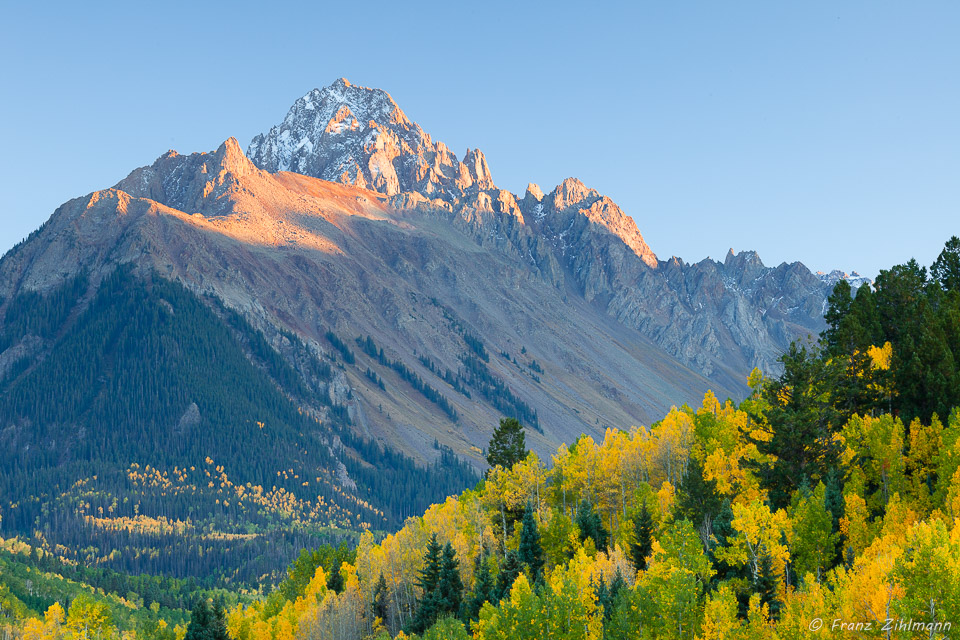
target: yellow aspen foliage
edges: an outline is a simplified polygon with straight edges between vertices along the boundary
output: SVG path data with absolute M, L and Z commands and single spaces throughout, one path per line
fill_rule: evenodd
M 900 494 L 895 493 L 891 498 L 887 506 L 885 514 L 882 521 L 881 536 L 901 540 L 905 537 L 907 531 L 918 519 L 918 515 L 914 509 L 907 503 L 901 499 Z
M 827 638 L 836 632 L 830 628 L 830 624 L 826 624 L 818 629 L 811 629 L 811 623 L 815 620 L 831 620 L 836 617 L 833 615 L 832 602 L 833 594 L 826 584 L 811 581 L 804 584 L 803 588 L 798 590 L 791 590 L 781 608 L 779 619 L 776 626 L 776 630 L 778 637 L 785 639 Z
M 871 359 L 872 368 L 879 370 L 889 370 L 891 365 L 893 353 L 891 342 L 887 341 L 880 347 L 872 345 L 867 349 L 867 353 Z
M 936 489 L 936 456 L 943 446 L 942 438 L 943 426 L 938 417 L 934 414 L 929 425 L 925 425 L 917 418 L 909 425 L 910 440 L 906 465 L 910 486 L 910 492 L 915 504 L 922 514 L 928 514 L 934 507 L 932 495 Z
M 932 624 L 954 623 L 960 615 L 960 522 L 955 522 L 952 533 L 943 521 L 919 522 L 908 531 L 904 546 L 904 553 L 895 562 L 894 573 L 903 585 L 904 595 L 895 605 L 899 617 L 921 621 Z
M 868 521 L 869 516 L 866 504 L 862 497 L 854 493 L 846 493 L 844 497 L 845 506 L 844 515 L 840 520 L 840 530 L 843 537 L 843 556 L 851 558 L 861 555 L 871 542 L 873 538 L 872 529 Z
M 36 618 L 30 618 L 24 622 L 22 629 L 22 640 L 44 640 L 51 637 L 47 633 L 47 629 L 42 621 Z
M 270 624 L 261 619 L 255 622 L 251 631 L 251 640 L 272 640 L 272 630 Z
M 746 630 L 742 637 L 746 640 L 773 640 L 778 638 L 770 618 L 768 605 L 762 603 L 759 595 L 755 594 L 750 597 Z
M 698 640 L 732 640 L 740 637 L 740 632 L 742 628 L 742 623 L 738 616 L 738 603 L 736 595 L 728 585 L 724 585 L 708 597 L 705 605 L 701 630 L 697 636 Z
M 841 430 L 841 443 L 844 451 L 842 461 L 849 469 L 861 469 L 867 479 L 879 488 L 873 495 L 863 495 L 871 508 L 882 508 L 894 493 L 901 492 L 906 488 L 904 448 L 904 427 L 901 421 L 887 413 L 878 417 L 854 415 Z
M 667 415 L 658 423 L 653 426 L 651 433 L 654 444 L 653 460 L 659 476 L 674 486 L 678 486 L 682 481 L 686 473 L 686 468 L 692 446 L 694 442 L 694 424 L 691 414 L 673 407 Z M 650 483 L 657 486 L 655 481 Z
M 65 619 L 65 611 L 59 602 L 55 602 L 49 606 L 45 613 L 45 624 L 54 627 L 58 627 L 64 623 Z
M 668 517 L 672 510 L 676 497 L 676 491 L 673 485 L 669 482 L 664 482 L 657 494 L 657 508 L 662 522 Z
M 960 468 L 958 468 L 950 479 L 949 484 L 945 483 L 947 487 L 946 494 L 944 500 L 944 507 L 948 515 L 952 518 L 960 518 Z
M 937 477 L 937 484 L 934 497 L 934 504 L 943 507 L 947 514 L 953 517 L 960 517 L 960 512 L 948 497 L 952 494 L 955 500 L 960 492 L 957 487 L 960 482 L 960 429 L 960 408 L 955 408 L 948 419 L 946 428 L 941 432 L 941 447 L 935 457 L 935 465 Z
M 834 593 L 835 615 L 840 620 L 861 622 L 872 622 L 876 628 L 884 621 L 893 617 L 895 603 L 904 596 L 904 589 L 893 572 L 896 561 L 902 555 L 902 550 L 897 541 L 889 537 L 882 537 L 877 539 L 855 560 L 852 568 L 848 569 L 841 565 L 832 573 L 830 581 Z
M 788 548 L 780 542 L 788 535 L 791 526 L 785 510 L 780 509 L 773 513 L 767 504 L 757 501 L 746 504 L 732 504 L 733 518 L 731 525 L 734 530 L 730 546 L 716 550 L 716 557 L 734 566 L 747 566 L 754 581 L 759 573 L 760 559 L 765 550 L 770 554 L 774 571 L 777 575 L 783 575 L 789 556 Z

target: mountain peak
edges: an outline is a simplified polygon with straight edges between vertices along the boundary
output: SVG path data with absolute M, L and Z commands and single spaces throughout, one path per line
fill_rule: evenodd
M 230 137 L 219 146 L 217 150 L 213 153 L 211 159 L 220 169 L 241 175 L 246 173 L 253 168 L 251 163 L 243 151 L 235 137 Z
M 390 196 L 405 192 L 418 192 L 430 198 L 457 199 L 468 193 L 495 188 L 484 155 L 478 150 L 468 151 L 462 163 L 442 142 L 436 142 L 416 123 L 410 120 L 386 91 L 352 84 L 343 77 L 325 88 L 314 89 L 293 103 L 282 123 L 255 137 L 248 146 L 247 155 L 259 167 L 271 172 L 287 171 L 375 190 Z
M 213 152 L 182 155 L 172 150 L 159 157 L 152 165 L 138 168 L 114 186 L 115 188 L 139 198 L 146 198 L 186 212 L 215 211 L 221 215 L 233 211 L 229 198 L 223 199 L 218 207 L 211 209 L 204 201 L 217 201 L 227 192 L 237 187 L 238 181 L 259 171 L 243 152 L 236 138 L 230 137 Z

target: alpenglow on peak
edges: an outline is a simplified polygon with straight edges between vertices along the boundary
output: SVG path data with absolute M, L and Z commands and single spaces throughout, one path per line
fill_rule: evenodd
M 459 198 L 468 192 L 495 188 L 485 158 L 479 150 L 467 150 L 462 162 L 441 142 L 435 142 L 419 125 L 408 118 L 388 93 L 382 90 L 355 85 L 342 77 L 326 88 L 312 90 L 294 103 L 282 123 L 255 137 L 248 147 L 247 155 L 257 166 L 268 171 L 289 171 L 378 191 L 389 196 L 414 191 L 433 198 Z

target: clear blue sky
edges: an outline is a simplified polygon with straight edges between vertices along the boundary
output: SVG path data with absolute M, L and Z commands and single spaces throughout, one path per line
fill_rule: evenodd
M 172 147 L 181 152 L 210 150 L 231 135 L 243 144 L 282 119 L 294 99 L 339 77 L 389 91 L 410 117 L 461 155 L 468 146 L 483 149 L 498 185 L 522 193 L 529 180 L 548 190 L 570 175 L 611 196 L 632 216 L 659 257 L 678 255 L 688 261 L 723 257 L 727 249 L 756 249 L 767 264 L 800 260 L 814 269 L 838 268 L 869 273 L 912 257 L 930 265 L 948 236 L 960 233 L 960 8 L 957 2 L 628 2 L 612 4 L 492 2 L 275 3 L 6 3 L 0 34 L 0 137 L 6 145 L 0 161 L 0 251 L 4 251 L 44 221 L 65 200 L 111 185 Z

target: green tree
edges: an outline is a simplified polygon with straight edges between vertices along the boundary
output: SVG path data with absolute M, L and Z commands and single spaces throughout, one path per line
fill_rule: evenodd
M 468 621 L 477 621 L 480 610 L 485 602 L 489 602 L 494 595 L 496 589 L 490 569 L 487 555 L 481 552 L 476 559 L 475 563 L 474 580 L 474 588 L 471 597 L 465 602 L 465 611 L 462 618 Z
M 631 556 L 636 570 L 645 570 L 647 566 L 647 560 L 652 550 L 653 534 L 654 525 L 646 502 L 644 499 L 639 510 L 633 519 L 634 535 L 634 541 L 630 547 Z
M 804 485 L 794 496 L 789 514 L 791 519 L 794 533 L 794 540 L 792 552 L 794 568 L 798 577 L 802 578 L 809 573 L 814 575 L 817 581 L 821 580 L 824 572 L 831 566 L 836 555 L 836 547 L 838 536 L 833 529 L 833 516 L 826 508 L 826 487 L 821 481 L 812 491 Z
M 593 509 L 592 503 L 588 500 L 582 500 L 578 507 L 576 523 L 580 531 L 580 538 L 581 542 L 585 542 L 587 538 L 592 539 L 597 550 L 604 551 L 608 548 L 609 534 L 603 525 L 602 520 L 598 513 Z
M 382 571 L 374 587 L 371 605 L 371 613 L 374 619 L 379 618 L 381 622 L 386 623 L 389 614 L 388 609 L 389 602 L 388 601 L 388 589 L 385 578 Z
M 215 621 L 211 610 L 208 604 L 205 600 L 198 598 L 191 612 L 191 618 L 189 622 L 184 640 L 214 640 L 214 627 Z
M 836 383 L 836 370 L 821 357 L 816 347 L 808 347 L 794 342 L 781 358 L 785 369 L 779 378 L 765 380 L 759 392 L 765 402 L 750 406 L 751 416 L 760 428 L 762 437 L 747 437 L 762 455 L 774 457 L 771 464 L 752 463 L 768 491 L 774 509 L 788 505 L 793 492 L 805 481 L 817 482 L 836 464 L 838 450 L 833 437 L 841 422 L 839 414 L 832 405 L 831 393 Z M 762 406 L 764 410 L 759 412 L 757 408 Z
M 459 571 L 459 563 L 452 545 L 448 542 L 444 545 L 437 588 L 440 595 L 439 601 L 440 605 L 440 614 L 448 613 L 457 614 L 460 610 L 462 602 L 463 586 Z
M 940 285 L 944 291 L 960 291 L 960 238 L 952 236 L 946 243 L 944 248 L 930 269 L 931 275 Z
M 531 581 L 534 585 L 542 584 L 543 580 L 544 553 L 541 545 L 539 532 L 532 505 L 528 503 L 523 520 L 518 552 L 520 562 L 529 568 Z
M 759 570 L 753 585 L 754 592 L 758 594 L 762 605 L 767 605 L 771 620 L 778 620 L 782 604 L 779 597 L 778 589 L 779 577 L 774 571 L 772 557 L 768 549 L 764 547 L 761 551 L 759 559 Z
M 499 601 L 508 595 L 514 582 L 521 573 L 523 566 L 519 559 L 518 554 L 512 550 L 507 552 L 501 565 L 496 581 L 495 600 Z
M 527 454 L 524 429 L 518 420 L 514 418 L 502 418 L 488 445 L 487 462 L 492 467 L 501 466 L 506 469 L 512 468 L 514 464 L 526 458 Z
M 675 517 L 689 519 L 698 530 L 705 548 L 709 549 L 712 544 L 711 539 L 713 532 L 713 523 L 723 507 L 723 500 L 717 488 L 716 480 L 707 480 L 704 476 L 702 465 L 696 456 L 691 456 L 688 463 L 686 476 L 678 492 L 675 510 Z

